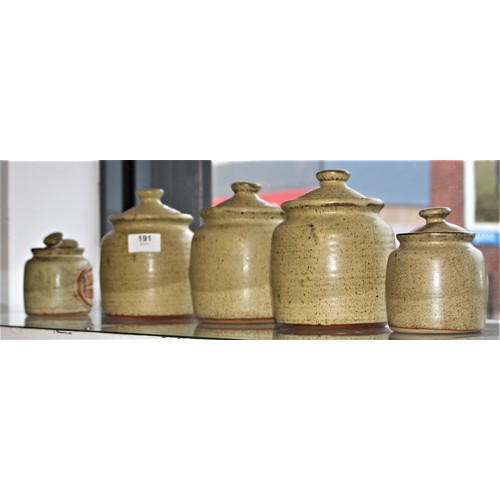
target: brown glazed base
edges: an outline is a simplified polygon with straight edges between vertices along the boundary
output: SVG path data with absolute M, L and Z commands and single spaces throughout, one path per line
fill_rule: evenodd
M 335 325 L 310 325 L 294 324 L 278 323 L 278 329 L 280 333 L 293 334 L 299 335 L 302 334 L 307 335 L 311 334 L 318 335 L 371 335 L 379 333 L 388 333 L 390 331 L 386 323 L 357 324 Z
M 273 319 L 266 320 L 252 321 L 224 320 L 220 321 L 200 319 L 199 326 L 207 329 L 218 330 L 267 330 L 271 328 L 274 329 L 276 326 Z
M 171 323 L 180 322 L 178 323 L 192 322 L 196 322 L 195 316 L 191 314 L 186 315 L 166 316 L 140 316 L 120 315 L 116 315 L 106 314 L 106 317 L 111 319 L 117 323 L 123 322 L 124 323 L 129 323 L 133 321 L 138 322 L 143 322 L 151 324 L 155 322 L 160 323 L 166 322 Z
M 203 318 L 199 317 L 199 321 L 205 323 L 209 324 L 226 325 L 246 325 L 244 324 L 253 325 L 257 325 L 261 324 L 264 325 L 275 324 L 274 318 L 262 318 L 242 319 L 238 318 L 232 319 Z

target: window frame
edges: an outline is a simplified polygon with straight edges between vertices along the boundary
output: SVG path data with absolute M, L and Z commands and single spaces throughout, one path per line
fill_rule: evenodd
M 476 221 L 475 215 L 476 211 L 476 194 L 474 162 L 478 160 L 464 160 L 464 222 L 467 229 L 476 233 L 475 244 L 479 245 L 500 246 L 500 223 L 489 223 Z

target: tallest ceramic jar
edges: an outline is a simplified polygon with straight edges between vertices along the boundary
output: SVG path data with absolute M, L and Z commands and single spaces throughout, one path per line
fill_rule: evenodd
M 274 230 L 272 244 L 272 271 L 271 278 L 275 319 L 278 323 L 295 325 L 342 326 L 356 325 L 371 326 L 385 326 L 387 322 L 385 299 L 385 283 L 387 259 L 396 246 L 392 228 L 378 215 L 384 204 L 381 200 L 367 197 L 347 186 L 350 173 L 343 170 L 324 170 L 316 174 L 320 187 L 294 200 L 285 202 L 282 206 L 286 214 L 286 220 Z
M 164 193 L 162 189 L 147 189 L 136 192 L 141 201 L 138 205 L 119 215 L 112 215 L 109 219 L 114 229 L 102 239 L 100 277 L 103 310 L 107 315 L 114 316 L 147 317 L 191 317 L 193 313 L 188 272 L 191 242 L 193 234 L 188 227 L 193 218 L 161 203 L 161 198 Z

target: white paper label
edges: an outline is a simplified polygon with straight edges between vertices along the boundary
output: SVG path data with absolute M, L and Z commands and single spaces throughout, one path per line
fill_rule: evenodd
M 128 253 L 145 252 L 161 252 L 161 235 L 157 233 L 153 234 L 128 234 Z

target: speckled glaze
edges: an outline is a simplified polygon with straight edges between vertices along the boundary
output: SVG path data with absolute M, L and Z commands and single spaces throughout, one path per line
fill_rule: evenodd
M 343 170 L 326 170 L 317 173 L 320 187 L 292 201 L 285 202 L 282 206 L 286 213 L 286 220 L 275 229 L 272 240 L 272 281 L 273 309 L 277 323 L 296 325 L 385 325 L 387 321 L 385 302 L 385 279 L 387 258 L 395 246 L 395 239 L 391 227 L 378 215 L 384 205 L 381 200 L 366 197 L 345 185 L 351 174 Z
M 426 224 L 411 233 L 397 234 L 401 246 L 389 256 L 387 270 L 387 308 L 390 329 L 399 332 L 409 332 L 425 334 L 463 332 L 476 332 L 485 326 L 488 286 L 483 254 L 471 244 L 475 234 L 467 232 L 462 228 L 443 221 L 451 210 L 445 207 L 436 207 L 420 211 L 420 215 L 426 220 Z
M 44 240 L 45 248 L 32 248 L 33 258 L 26 262 L 24 274 L 24 296 L 25 310 L 28 315 L 74 315 L 85 314 L 89 312 L 93 303 L 93 281 L 92 268 L 89 262 L 82 256 L 84 249 L 78 247 L 76 240 L 64 239 L 61 232 L 49 234 Z
M 192 244 L 190 268 L 190 278 L 194 310 L 197 317 L 205 321 L 238 320 L 245 322 L 269 321 L 273 319 L 270 285 L 270 259 L 272 234 L 275 228 L 284 218 L 281 209 L 262 200 L 257 194 L 262 186 L 248 182 L 236 182 L 231 185 L 234 196 L 215 207 L 202 209 L 201 214 L 205 223 L 195 233 Z
M 114 228 L 102 239 L 101 254 L 100 277 L 103 311 L 110 316 L 153 317 L 189 317 L 193 314 L 188 273 L 190 248 L 193 233 L 188 229 L 193 217 L 162 204 L 161 199 L 164 192 L 160 189 L 138 190 L 137 195 L 140 199 L 140 204 L 119 215 L 112 215 L 109 219 Z M 161 251 L 130 251 L 129 234 L 134 238 L 146 234 L 161 235 Z

